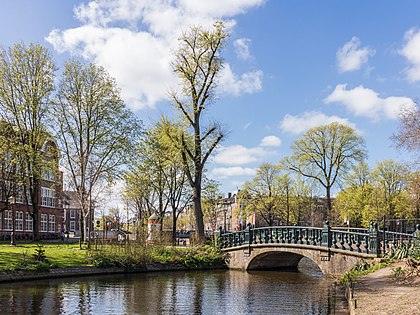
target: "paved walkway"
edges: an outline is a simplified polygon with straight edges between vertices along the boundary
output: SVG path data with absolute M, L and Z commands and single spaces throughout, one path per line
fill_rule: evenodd
M 351 310 L 351 314 L 362 315 L 397 315 L 407 314 L 411 315 L 420 314 L 420 276 L 410 278 L 409 281 L 402 283 L 395 280 L 393 269 L 399 268 L 405 268 L 405 262 L 400 262 L 367 275 L 360 278 L 355 285 L 354 297 L 356 309 Z

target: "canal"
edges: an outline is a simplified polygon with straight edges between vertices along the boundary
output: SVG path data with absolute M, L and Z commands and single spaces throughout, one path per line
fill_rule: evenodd
M 269 271 L 244 272 L 228 270 L 159 272 L 70 278 L 0 284 L 0 313 L 7 314 L 205 314 L 333 314 L 334 295 L 332 281 L 324 276 L 309 260 L 303 260 L 299 267 L 299 272 Z

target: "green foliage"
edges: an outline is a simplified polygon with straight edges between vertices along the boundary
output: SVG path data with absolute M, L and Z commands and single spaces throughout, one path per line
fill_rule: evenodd
M 46 256 L 45 249 L 43 249 L 43 245 L 39 244 L 38 243 L 38 248 L 35 249 L 35 253 L 33 255 L 33 259 L 34 257 L 35 261 L 41 262 L 45 262 L 47 258 Z
M 35 252 L 30 258 L 28 255 L 28 251 L 26 250 L 23 251 L 21 258 L 6 267 L 8 270 L 19 271 L 31 271 L 42 272 L 47 271 L 53 268 L 57 268 L 55 264 L 49 262 L 46 256 L 45 251 L 42 245 L 37 245 Z
M 365 275 L 385 267 L 388 266 L 389 262 L 390 261 L 386 261 L 374 264 L 371 264 L 363 260 L 355 266 L 348 272 L 343 275 L 337 282 L 341 285 L 350 285 L 351 283 L 356 281 L 358 277 Z
M 387 252 L 386 257 L 390 259 L 400 260 L 406 258 L 411 257 L 416 259 L 416 258 L 420 256 L 420 247 L 416 246 L 414 245 L 416 244 L 409 245 L 405 243 L 401 243 L 397 248 L 392 248 Z
M 141 247 L 139 255 L 139 248 L 133 250 L 125 251 L 112 250 L 108 249 L 93 253 L 90 260 L 94 266 L 103 268 L 108 267 L 137 268 L 141 268 L 148 264 L 156 264 L 177 266 L 181 266 L 194 269 L 203 268 L 225 267 L 226 256 L 219 250 L 211 246 L 201 246 L 181 248 L 155 246 L 153 247 Z

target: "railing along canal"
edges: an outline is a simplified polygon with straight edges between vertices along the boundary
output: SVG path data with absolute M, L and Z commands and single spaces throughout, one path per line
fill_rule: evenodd
M 220 233 L 220 244 L 221 248 L 226 249 L 247 245 L 254 246 L 261 244 L 292 244 L 312 246 L 320 246 L 329 248 L 355 252 L 379 255 L 385 253 L 387 249 L 397 247 L 404 242 L 410 244 L 415 237 L 420 239 L 420 225 L 417 225 L 414 234 L 409 234 L 393 232 L 384 232 L 378 229 L 376 222 L 371 223 L 370 229 L 334 228 L 330 227 L 328 220 L 322 228 L 316 227 L 292 226 L 277 226 L 253 228 L 249 225 L 245 230 L 227 233 Z

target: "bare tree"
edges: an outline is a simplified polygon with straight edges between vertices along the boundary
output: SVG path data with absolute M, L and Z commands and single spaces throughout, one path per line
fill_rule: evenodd
M 117 178 L 121 169 L 127 162 L 140 129 L 140 123 L 125 106 L 120 96 L 120 92 L 114 79 L 110 77 L 104 68 L 91 64 L 85 66 L 77 61 L 69 61 L 65 66 L 63 76 L 60 83 L 56 102 L 53 109 L 56 120 L 56 131 L 64 157 L 64 164 L 72 185 L 77 192 L 83 215 L 82 221 L 83 227 L 81 240 L 88 241 L 91 225 L 94 196 L 95 191 L 101 183 L 113 181 Z
M 173 102 L 184 118 L 193 136 L 192 146 L 187 139 L 188 135 L 182 134 L 179 140 L 184 167 L 193 192 L 193 200 L 196 223 L 196 231 L 199 238 L 204 239 L 204 224 L 201 206 L 201 194 L 204 166 L 208 158 L 224 136 L 218 124 L 212 124 L 206 127 L 202 126 L 202 115 L 205 108 L 213 99 L 217 76 L 223 65 L 223 60 L 220 55 L 220 50 L 225 46 L 228 35 L 222 22 L 217 22 L 211 32 L 198 27 L 193 27 L 181 36 L 179 47 L 175 53 L 175 60 L 172 65 L 175 72 L 181 80 L 182 94 L 180 98 L 175 92 L 171 95 Z
M 397 148 L 405 149 L 414 153 L 416 158 L 415 163 L 417 164 L 419 163 L 420 143 L 420 107 L 417 101 L 413 107 L 406 107 L 401 110 L 399 117 L 399 125 L 398 132 L 391 137 L 392 140 Z

